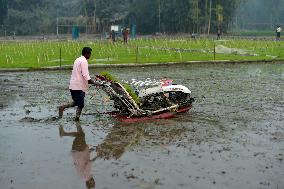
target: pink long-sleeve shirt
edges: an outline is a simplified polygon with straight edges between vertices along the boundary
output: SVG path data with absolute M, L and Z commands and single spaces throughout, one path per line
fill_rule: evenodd
M 87 91 L 88 87 L 88 80 L 92 79 L 91 78 L 89 74 L 88 65 L 87 59 L 83 56 L 77 58 L 74 63 L 71 77 L 70 82 L 69 89 L 74 90 L 81 90 L 85 92 Z

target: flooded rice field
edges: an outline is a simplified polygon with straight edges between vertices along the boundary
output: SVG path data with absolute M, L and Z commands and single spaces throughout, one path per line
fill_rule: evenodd
M 70 100 L 68 88 L 70 71 L 46 72 L 0 73 L 0 183 L 1 189 L 48 189 L 55 188 L 66 189 L 83 188 L 112 189 L 116 188 L 127 189 L 205 189 L 237 188 L 284 189 L 284 181 L 284 64 L 196 64 L 184 66 L 180 65 L 167 67 L 124 68 L 108 69 L 110 73 L 123 80 L 152 78 L 157 79 L 166 77 L 188 87 L 196 99 L 191 110 L 187 113 L 178 115 L 174 118 L 161 120 L 149 120 L 144 122 L 130 123 L 121 122 L 104 113 L 112 110 L 111 103 L 105 98 L 94 87 L 90 89 L 86 99 L 86 106 L 79 124 L 73 121 L 75 109 L 68 109 L 61 120 L 56 119 L 58 106 L 62 103 Z M 100 73 L 102 69 L 90 70 L 92 75 Z

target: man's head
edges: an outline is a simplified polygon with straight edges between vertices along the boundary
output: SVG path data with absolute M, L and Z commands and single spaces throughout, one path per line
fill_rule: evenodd
M 91 57 L 92 49 L 89 47 L 84 47 L 82 50 L 82 56 L 83 56 L 87 59 L 89 59 Z

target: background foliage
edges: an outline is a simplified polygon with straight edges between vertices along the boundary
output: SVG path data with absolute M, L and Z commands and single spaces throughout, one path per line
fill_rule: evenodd
M 234 17 L 235 11 L 243 0 L 8 0 L 0 0 L 0 15 L 1 35 L 5 29 L 10 34 L 22 35 L 43 34 L 47 34 L 56 33 L 56 25 L 57 17 L 62 18 L 85 18 L 85 23 L 77 20 L 77 24 L 93 25 L 97 23 L 94 32 L 98 33 L 110 30 L 109 27 L 112 23 L 118 23 L 129 27 L 135 24 L 139 33 L 148 34 L 158 32 L 175 33 L 184 32 L 207 33 L 210 26 L 210 32 L 215 32 L 219 24 L 224 32 L 228 29 L 230 23 Z M 220 19 L 220 13 L 223 20 L 218 22 L 218 16 Z M 218 12 L 220 9 L 224 11 Z

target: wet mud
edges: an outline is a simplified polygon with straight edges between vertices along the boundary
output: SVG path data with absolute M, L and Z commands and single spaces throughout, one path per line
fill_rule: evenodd
M 126 189 L 130 188 L 145 189 L 167 189 L 242 188 L 279 189 L 284 188 L 284 83 L 284 64 L 214 64 L 210 64 L 146 68 L 123 68 L 107 69 L 115 76 L 124 80 L 152 78 L 157 79 L 166 77 L 172 79 L 177 83 L 188 86 L 196 100 L 188 113 L 180 114 L 171 119 L 147 120 L 142 122 L 128 123 L 122 122 L 104 113 L 112 111 L 112 104 L 104 95 L 95 88 L 90 88 L 86 98 L 86 105 L 80 123 L 75 123 L 73 119 L 76 109 L 70 109 L 64 112 L 63 119 L 57 119 L 57 107 L 70 99 L 68 88 L 70 71 L 11 73 L 0 73 L 0 189 L 21 188 L 91 188 L 106 189 L 119 188 Z M 95 75 L 104 70 L 92 70 L 90 74 Z

